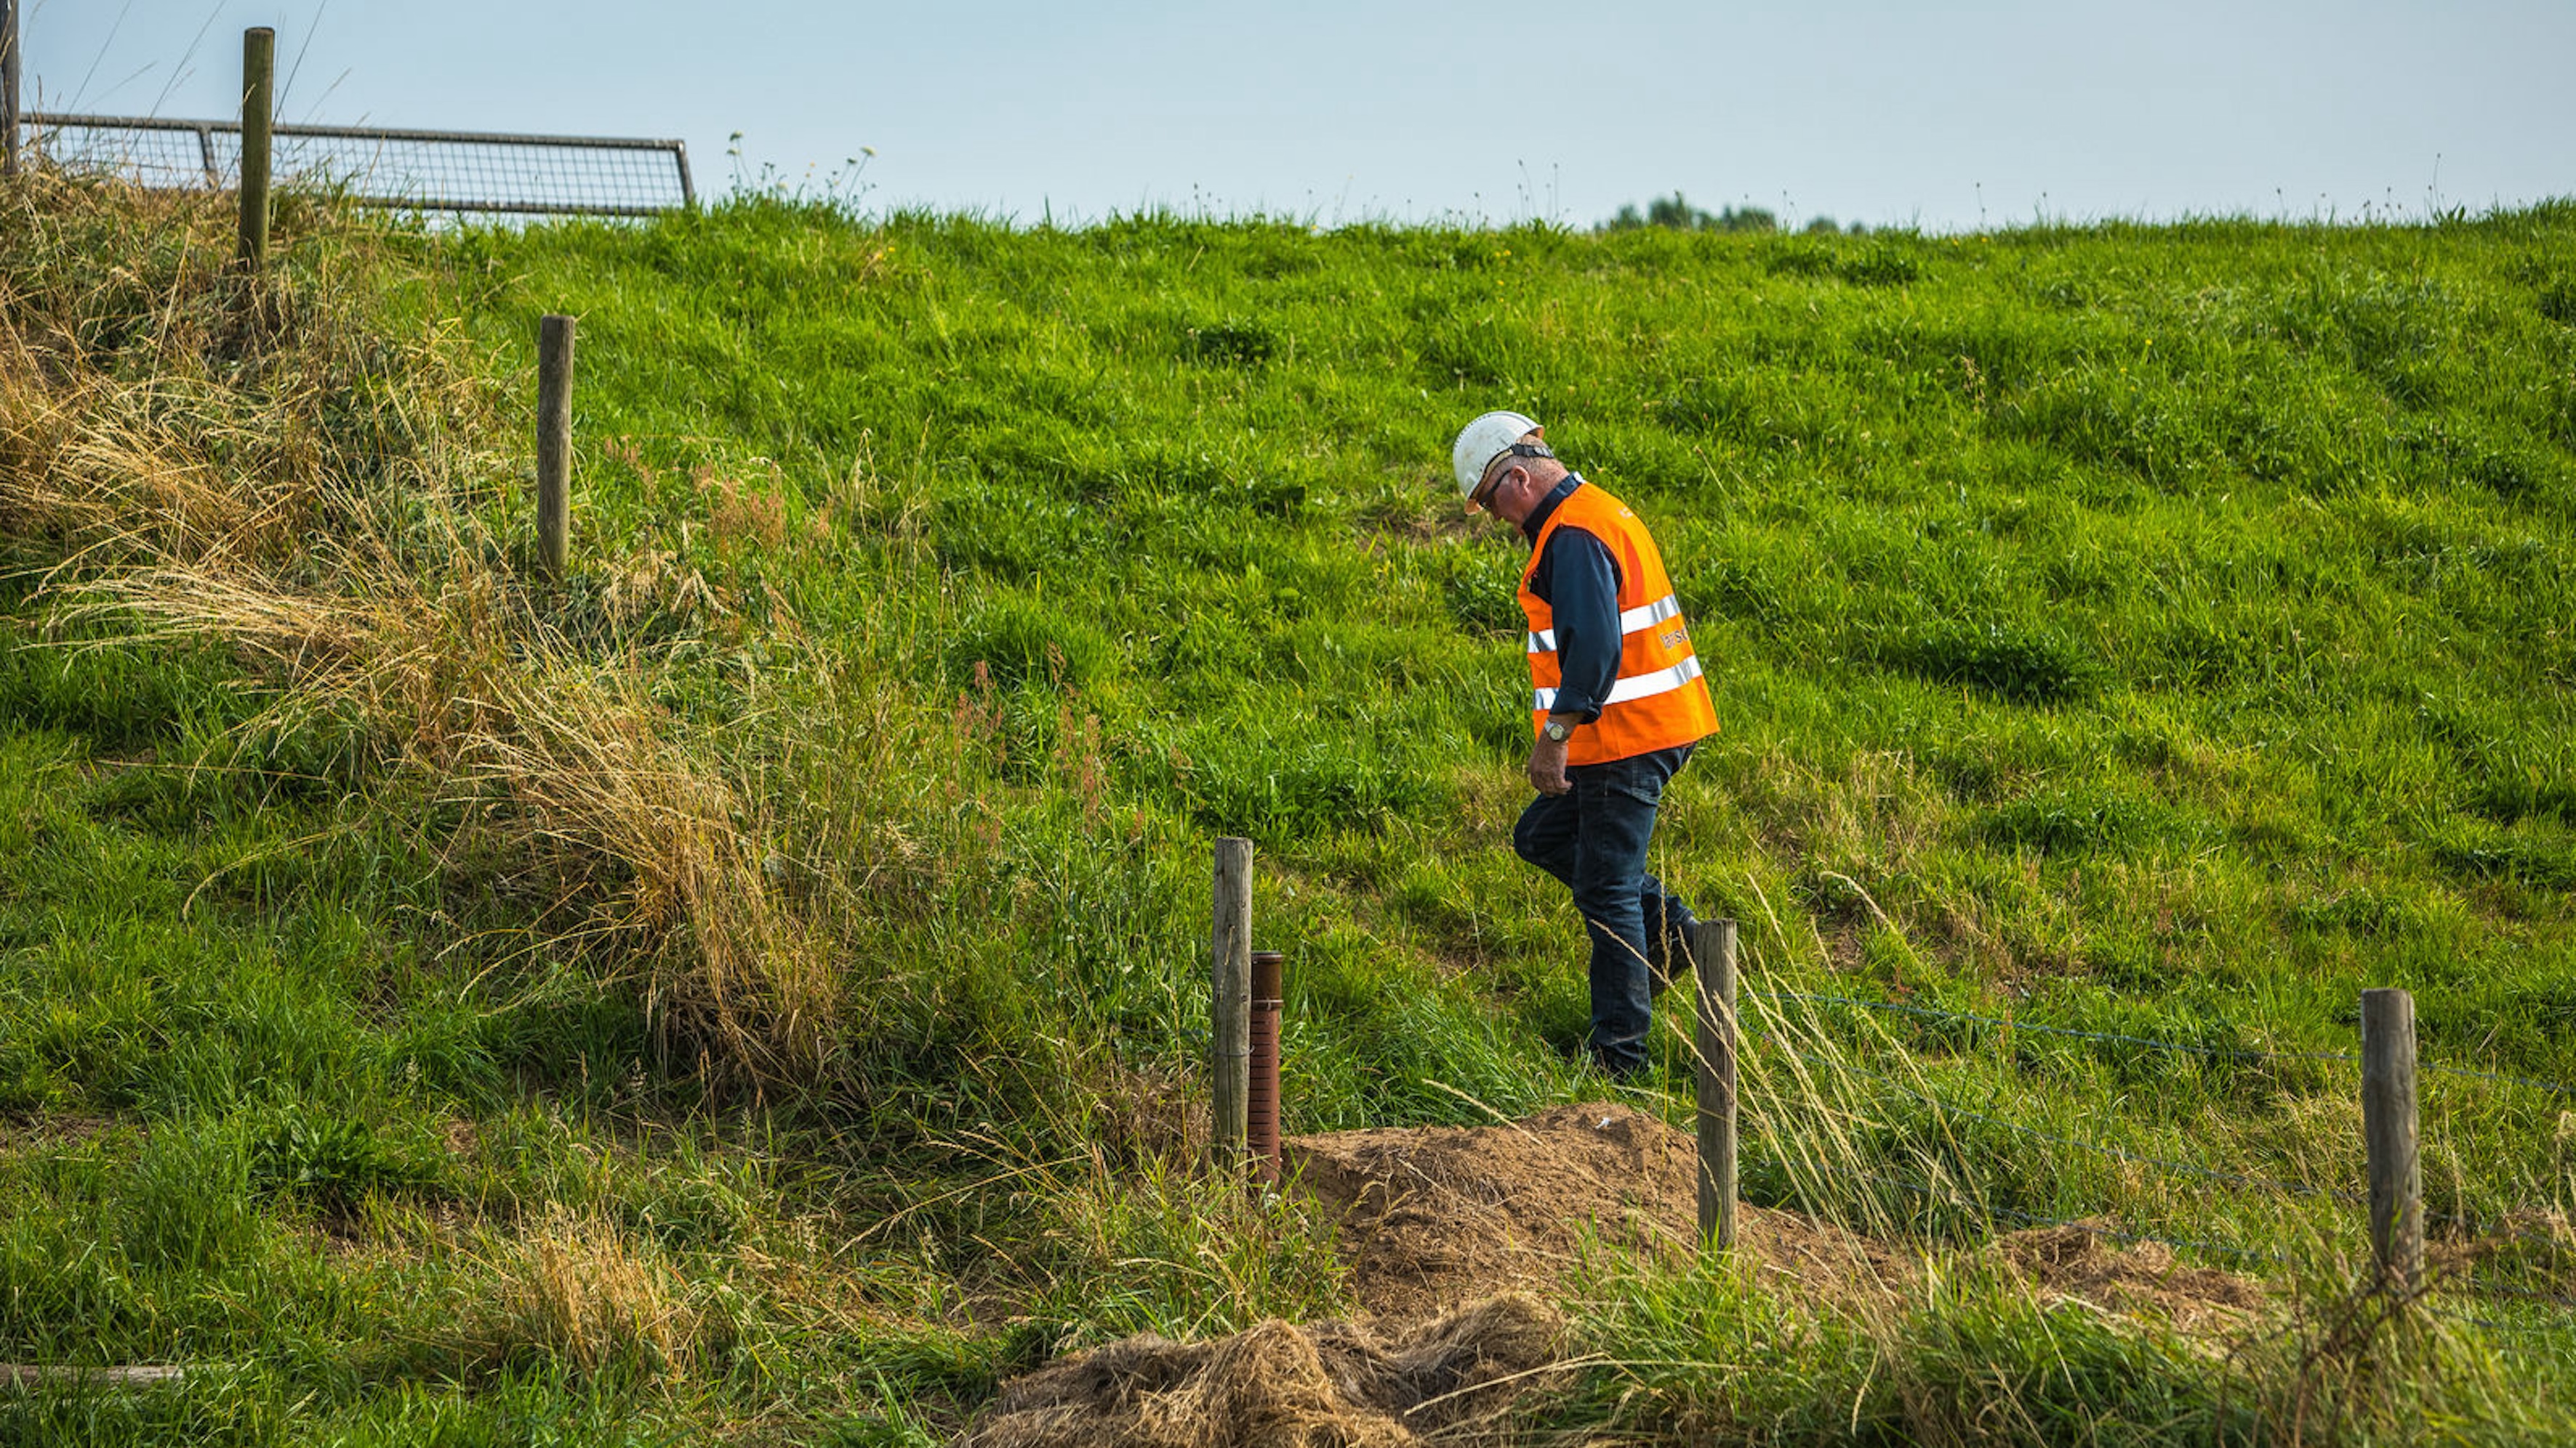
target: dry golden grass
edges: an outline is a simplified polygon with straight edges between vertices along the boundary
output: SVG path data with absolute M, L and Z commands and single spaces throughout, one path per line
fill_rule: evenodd
M 672 742 L 638 685 L 576 664 L 546 672 L 523 670 L 489 680 L 494 692 L 462 737 L 448 783 L 488 810 L 487 825 L 591 903 L 586 920 L 558 939 L 627 945 L 614 953 L 639 965 L 654 1016 L 764 1072 L 809 1077 L 819 1069 L 836 1010 L 836 985 L 817 934 L 773 899 L 761 868 L 762 846 L 740 823 L 745 809 L 733 787 Z M 620 878 L 608 883 L 594 878 L 602 862 L 614 865 Z
M 691 1299 L 688 1286 L 649 1243 L 638 1241 L 611 1220 L 558 1210 L 521 1235 L 495 1240 L 486 1259 L 498 1285 L 465 1314 L 463 1332 L 467 1347 L 498 1362 L 543 1356 L 586 1376 L 615 1368 L 646 1377 L 667 1379 L 685 1376 L 698 1361 L 707 1319 Z
M 372 240 L 337 223 L 289 242 L 297 260 L 256 290 L 222 269 L 229 241 L 216 209 L 201 202 L 49 180 L 63 194 L 0 220 L 0 242 L 17 247 L 0 327 L 0 527 L 39 572 L 57 624 L 88 644 L 215 644 L 269 690 L 260 730 L 321 716 L 356 725 L 373 752 L 377 780 L 423 783 L 547 894 L 529 944 L 638 983 L 668 1042 L 723 1075 L 808 1080 L 821 1069 L 839 995 L 815 932 L 774 899 L 759 867 L 765 851 L 737 790 L 678 734 L 628 657 L 597 663 L 557 632 L 476 505 L 480 480 L 499 471 L 497 411 L 436 335 L 388 342 L 346 256 Z M 123 269 L 80 256 L 119 225 L 142 234 L 113 253 L 140 260 Z M 110 307 L 155 318 L 150 335 L 116 337 L 97 314 Z

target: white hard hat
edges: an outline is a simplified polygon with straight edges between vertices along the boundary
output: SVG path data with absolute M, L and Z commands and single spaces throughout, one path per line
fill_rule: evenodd
M 1453 444 L 1453 466 L 1461 496 L 1471 500 L 1492 462 L 1541 426 L 1534 419 L 1513 411 L 1498 410 L 1484 413 L 1465 425 Z

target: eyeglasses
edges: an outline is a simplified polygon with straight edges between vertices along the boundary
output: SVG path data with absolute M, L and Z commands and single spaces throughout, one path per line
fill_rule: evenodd
M 1506 456 L 1517 458 L 1552 458 L 1555 454 L 1543 444 L 1532 444 L 1515 442 L 1494 457 L 1496 461 Z M 1486 500 L 1512 469 L 1506 467 L 1502 472 L 1491 474 L 1468 499 L 1472 507 L 1482 508 L 1487 506 Z M 1493 464 L 1489 460 L 1488 469 Z

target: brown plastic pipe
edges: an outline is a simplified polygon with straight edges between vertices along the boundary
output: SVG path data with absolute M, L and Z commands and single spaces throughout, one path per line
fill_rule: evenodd
M 1280 1180 L 1282 1165 L 1279 1082 L 1284 952 L 1255 950 L 1250 957 L 1251 971 L 1249 1088 L 1247 1092 L 1247 1142 L 1254 1174 L 1260 1183 L 1273 1186 Z

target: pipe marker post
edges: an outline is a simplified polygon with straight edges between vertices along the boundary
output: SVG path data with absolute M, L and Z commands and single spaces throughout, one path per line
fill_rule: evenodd
M 1239 1173 L 1244 1169 L 1248 1136 L 1251 926 L 1252 843 L 1247 838 L 1225 837 L 1216 842 L 1213 898 L 1211 1060 L 1213 1080 L 1212 1165 L 1221 1173 Z
M 1247 1144 L 1255 1187 L 1276 1185 L 1282 1176 L 1280 1072 L 1284 953 L 1276 951 L 1253 951 L 1250 956 L 1249 1077 L 1247 1100 Z

